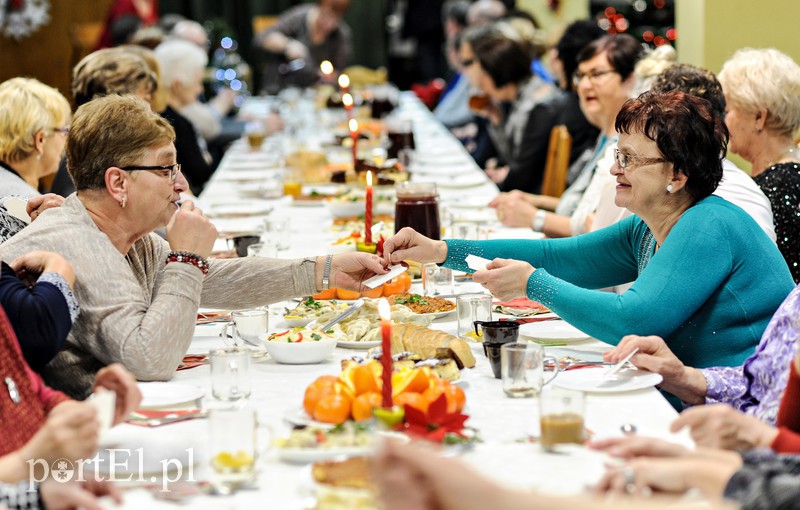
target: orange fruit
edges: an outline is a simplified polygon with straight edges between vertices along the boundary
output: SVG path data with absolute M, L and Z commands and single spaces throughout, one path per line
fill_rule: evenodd
M 450 405 L 452 401 L 454 408 L 454 412 L 461 412 L 466 404 L 466 396 L 464 391 L 461 387 L 454 385 L 447 385 L 445 388 L 445 394 L 448 401 L 448 412 L 450 412 Z
M 380 298 L 383 294 L 383 286 L 379 286 L 374 289 L 365 290 L 360 293 L 361 297 L 365 297 L 375 299 Z
M 316 300 L 330 300 L 336 298 L 336 288 L 332 289 L 324 290 L 317 294 L 311 296 Z
M 408 272 L 404 272 L 397 276 L 396 280 L 403 283 L 403 292 L 408 292 L 410 289 L 412 284 L 412 280 Z
M 363 393 L 356 397 L 352 404 L 352 416 L 355 421 L 364 421 L 372 418 L 372 413 L 373 409 L 382 405 L 382 397 L 380 393 L 371 391 Z
M 444 394 L 447 401 L 447 413 L 453 413 L 460 412 L 463 408 L 466 402 L 466 396 L 462 389 L 456 386 L 449 384 L 430 386 L 422 395 L 427 401 L 429 405 L 435 401 L 441 394 Z
M 351 291 L 344 289 L 336 289 L 336 295 L 339 300 L 355 300 L 360 297 L 360 293 L 356 291 Z
M 404 273 L 394 278 L 387 282 L 383 286 L 383 295 L 387 297 L 393 295 L 403 293 L 405 288 L 405 283 L 399 279 Z
M 407 392 L 418 393 L 424 392 L 430 386 L 430 369 L 424 367 L 409 370 L 392 374 L 392 382 L 393 396 Z
M 393 398 L 394 405 L 402 406 L 407 405 L 415 408 L 426 414 L 430 403 L 422 394 L 407 392 L 406 393 L 402 393 Z
M 369 363 L 355 367 L 352 373 L 352 378 L 354 390 L 356 395 L 360 395 L 368 392 L 380 392 L 382 387 L 381 378 L 382 369 L 380 364 L 376 362 L 369 362 Z
M 309 416 L 313 416 L 313 412 L 319 400 L 324 396 L 335 393 L 335 383 L 339 380 L 334 376 L 329 376 L 322 376 L 317 379 L 308 386 L 305 391 L 303 405 L 305 410 Z
M 334 393 L 321 398 L 317 404 L 314 410 L 313 418 L 318 421 L 326 423 L 341 424 L 350 417 L 351 405 L 350 399 L 343 395 Z

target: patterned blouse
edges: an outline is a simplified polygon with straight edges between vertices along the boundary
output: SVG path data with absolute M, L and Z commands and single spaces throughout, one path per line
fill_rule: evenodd
M 796 509 L 800 500 L 800 456 L 790 455 L 777 455 L 772 452 L 763 450 L 757 450 L 743 454 L 744 466 L 732 476 L 724 490 L 724 496 L 737 502 L 743 510 L 781 510 Z
M 800 285 L 791 292 L 778 309 L 769 323 L 755 351 L 740 367 L 713 367 L 701 369 L 707 383 L 706 403 L 724 402 L 745 413 L 753 415 L 770 424 L 775 425 L 780 400 L 788 381 L 790 364 L 796 352 L 798 336 L 798 319 L 800 319 Z
M 794 163 L 780 163 L 770 167 L 758 175 L 754 179 L 769 200 L 772 208 L 778 247 L 785 259 L 796 283 L 800 282 L 800 164 Z

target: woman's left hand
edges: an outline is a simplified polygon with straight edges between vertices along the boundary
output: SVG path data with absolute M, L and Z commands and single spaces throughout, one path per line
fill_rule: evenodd
M 41 213 L 46 210 L 53 207 L 60 207 L 64 201 L 64 197 L 51 193 L 30 197 L 27 202 L 26 211 L 33 221 L 38 218 Z
M 386 267 L 388 263 L 380 257 L 376 255 L 360 252 L 355 252 L 336 255 L 332 258 L 330 274 L 330 287 L 361 291 L 368 289 L 361 283 L 365 280 L 379 274 L 385 274 L 387 271 Z
M 486 265 L 487 270 L 476 271 L 473 275 L 473 280 L 487 289 L 497 298 L 503 301 L 526 296 L 527 283 L 529 278 L 535 269 L 529 263 L 515 260 L 496 258 Z
M 93 388 L 93 392 L 100 388 L 116 392 L 116 405 L 114 421 L 115 425 L 126 420 L 129 414 L 138 408 L 142 399 L 142 395 L 132 374 L 121 365 L 117 363 L 108 366 L 98 371 Z

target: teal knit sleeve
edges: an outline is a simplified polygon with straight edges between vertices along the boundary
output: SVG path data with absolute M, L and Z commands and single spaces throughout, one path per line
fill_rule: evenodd
M 590 290 L 568 282 L 553 275 L 544 269 L 537 269 L 530 277 L 527 286 L 527 296 L 548 306 L 564 319 L 591 336 L 615 345 L 627 334 L 668 336 L 682 326 L 724 282 L 731 271 L 734 257 L 726 235 L 726 228 L 718 222 L 700 222 L 680 221 L 672 230 L 661 249 L 654 255 L 629 290 L 621 295 Z
M 642 221 L 635 217 L 630 217 L 601 231 L 570 238 L 541 240 L 504 240 L 482 241 L 447 240 L 448 250 L 444 265 L 453 269 L 471 272 L 464 259 L 470 254 L 490 259 L 502 258 L 526 261 L 535 268 L 544 268 L 550 274 L 584 288 L 595 289 L 632 282 L 637 277 L 637 263 L 634 246 L 638 246 L 638 241 L 641 237 Z

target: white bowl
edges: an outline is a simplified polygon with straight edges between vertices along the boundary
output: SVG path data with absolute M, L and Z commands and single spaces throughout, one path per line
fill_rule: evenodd
M 293 343 L 268 341 L 263 342 L 267 351 L 276 362 L 284 364 L 313 364 L 320 363 L 333 353 L 337 344 L 337 339 L 323 339 L 325 340 Z
M 354 202 L 350 201 L 330 200 L 325 202 L 326 206 L 332 217 L 336 218 L 341 217 L 346 217 L 362 215 L 365 213 L 366 207 L 365 199 Z

